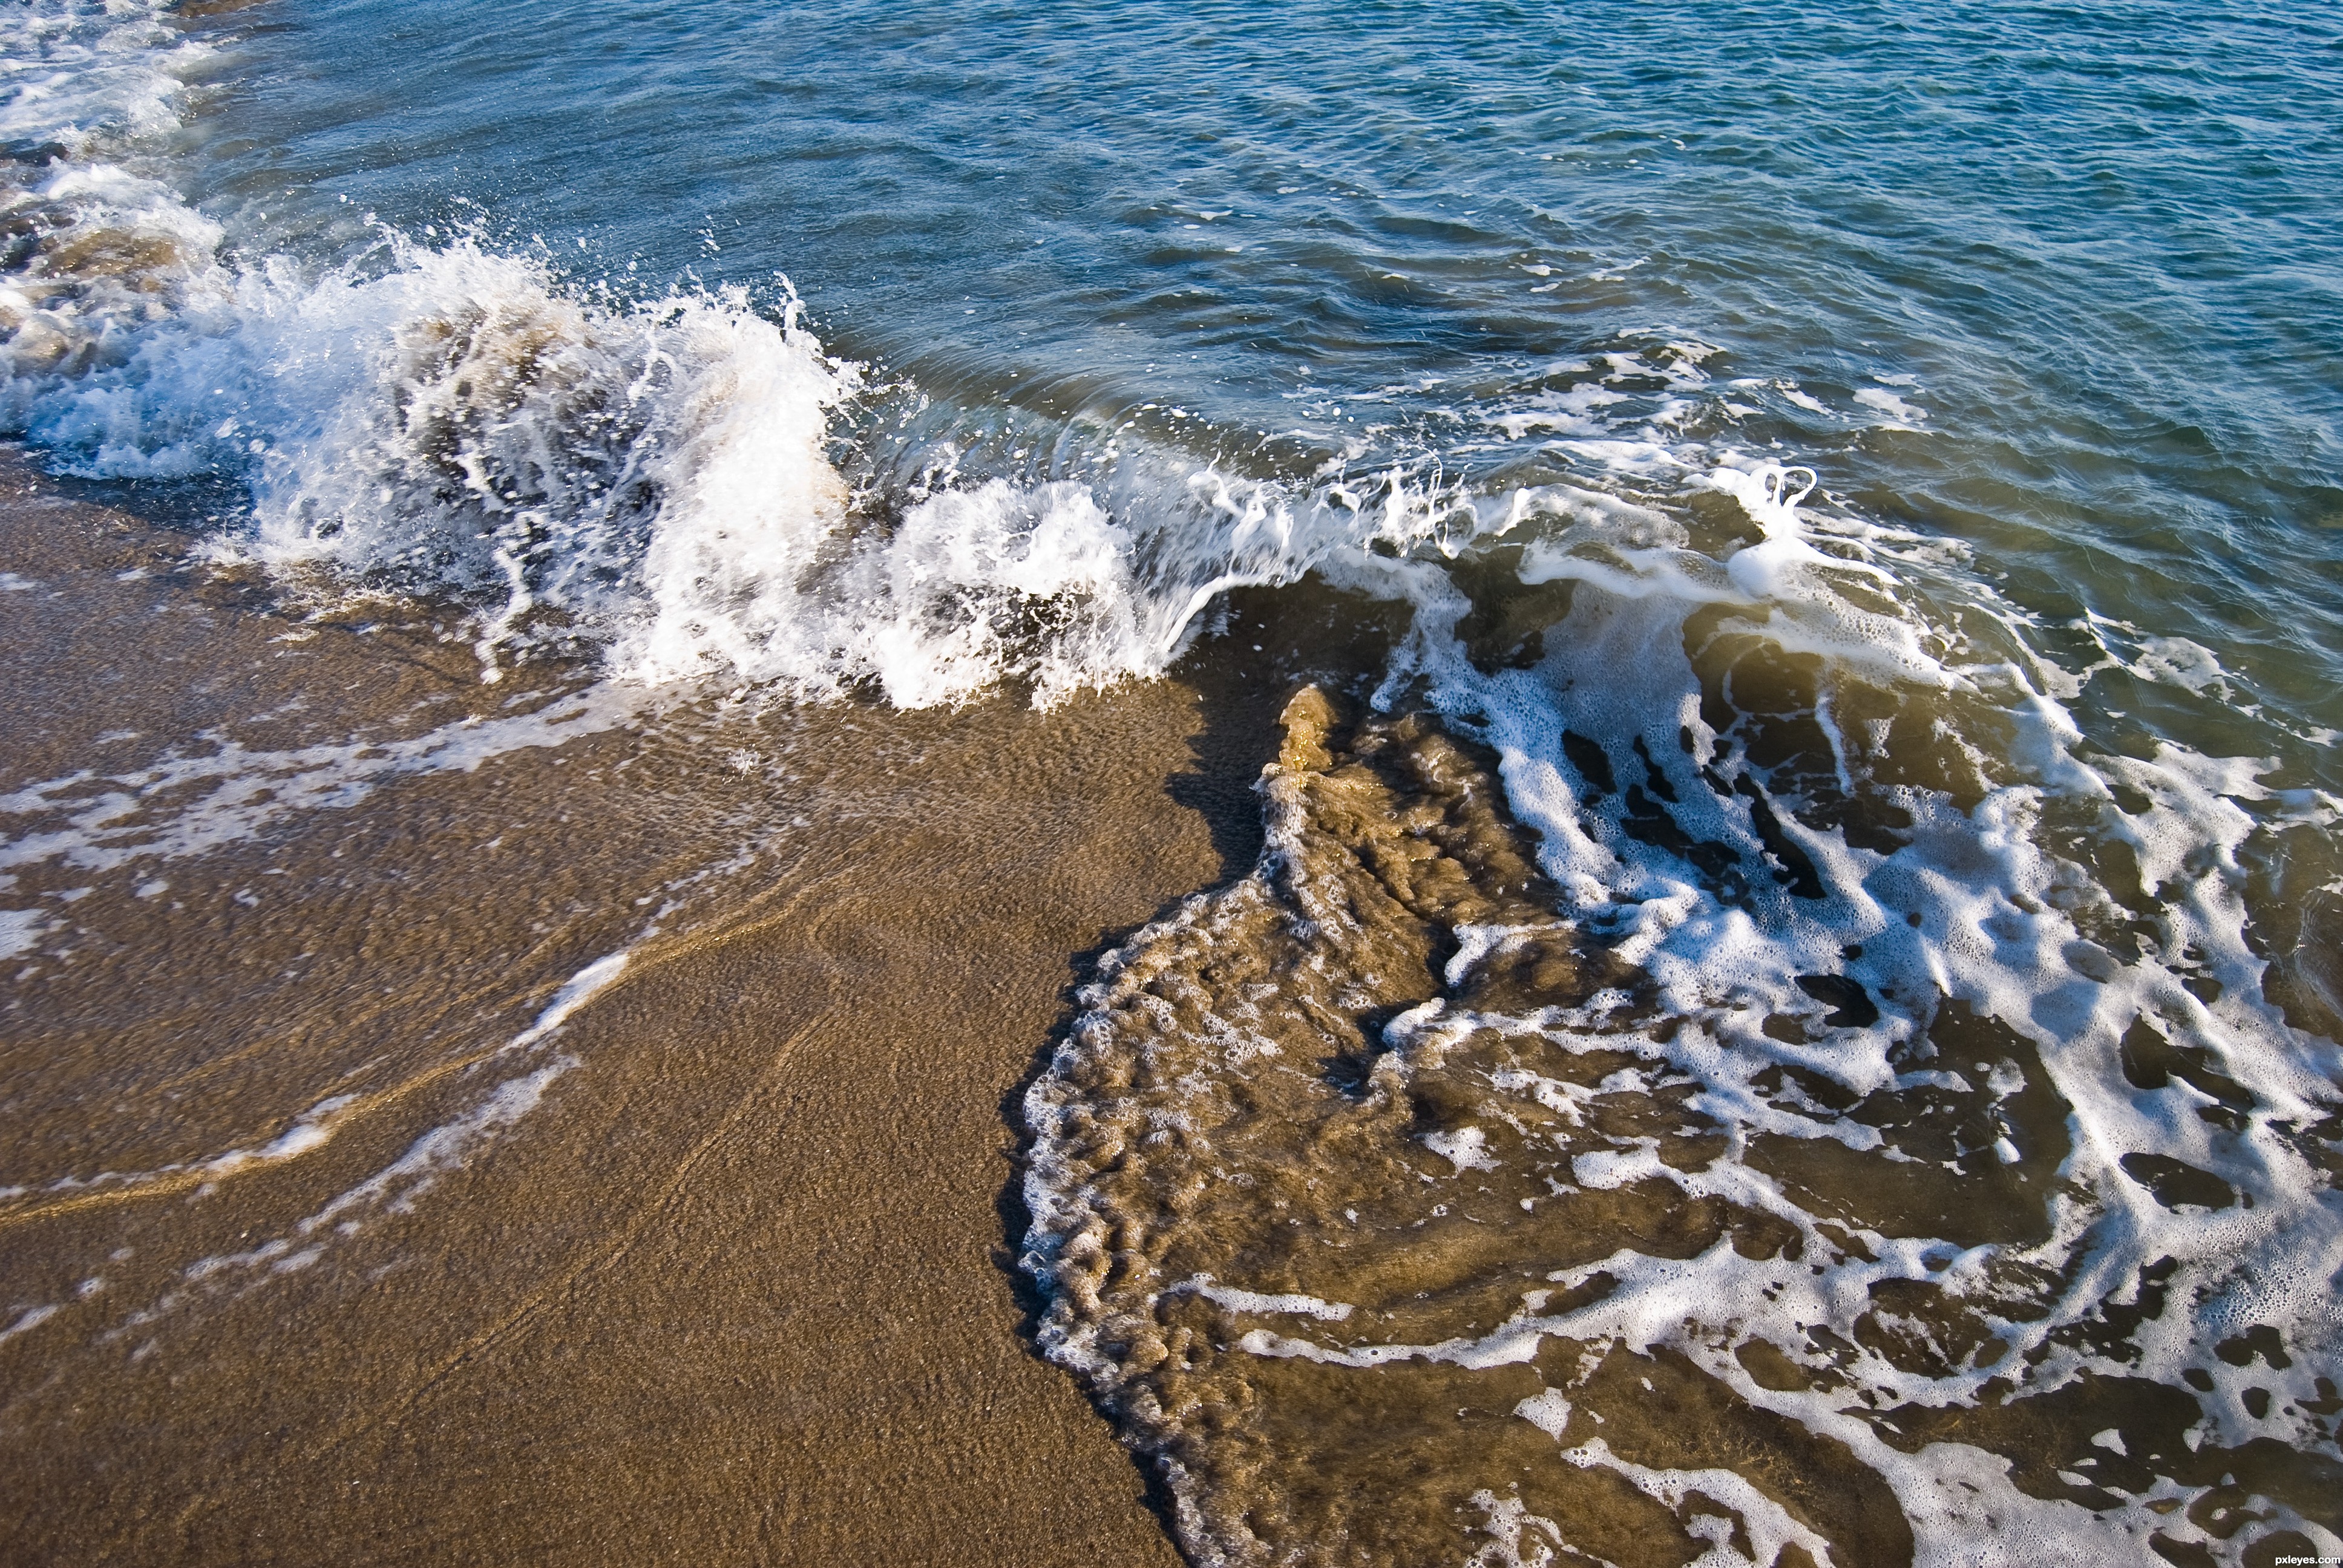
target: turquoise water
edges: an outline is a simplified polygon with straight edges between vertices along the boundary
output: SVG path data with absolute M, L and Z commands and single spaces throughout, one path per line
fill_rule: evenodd
M 462 617 L 484 678 L 580 654 L 616 689 L 709 682 L 779 702 L 1058 700 L 1240 647 L 1229 594 L 1407 628 L 1372 667 L 1322 671 L 1368 708 L 1430 710 L 1485 748 L 1570 928 L 1650 978 L 1632 1020 L 1584 1001 L 1483 1016 L 1522 1038 L 1594 1039 L 1680 1076 L 1717 1126 L 1911 1158 L 1781 1075 L 1859 1095 L 1985 1094 L 1995 1134 L 1958 1155 L 2040 1175 L 2041 1234 L 2022 1246 L 1869 1229 L 1846 1251 L 1735 1141 L 1718 1164 L 1831 1260 L 1795 1322 L 1773 1274 L 1651 1275 L 1634 1306 L 1522 1307 L 1523 1333 L 1681 1352 L 1742 1396 L 1845 1443 L 1896 1498 L 1924 1561 L 2223 1561 L 2297 1543 L 2343 1551 L 2333 1510 L 2336 1322 L 2343 765 L 2343 25 L 2317 9 L 2242 5 L 1654 6 L 478 5 L 274 2 L 212 15 L 45 4 L 9 15 L 9 417 L 50 467 L 145 497 L 297 601 L 386 590 Z M 1746 1381 L 1752 1343 L 1815 1369 L 1829 1325 L 1863 1406 L 1972 1410 L 2121 1377 L 2203 1397 L 2187 1452 L 2110 1493 L 1971 1436 L 1891 1453 L 1828 1389 Z M 1242 1337 L 1248 1354 L 1354 1368 L 1500 1354 L 1483 1342 L 1344 1340 L 1330 1286 L 1267 1278 L 1153 1283 L 1115 1311 L 1304 1314 L 1319 1340 Z M 1038 1164 L 1029 1268 L 1061 1303 L 1044 1344 L 1112 1408 L 1132 1373 L 1067 1303 L 1081 1226 L 1151 1223 L 1075 1190 L 1074 1156 Z M 1168 1467 L 1196 1561 L 1333 1560 L 1334 1544 L 1228 1533 L 1206 1438 L 1131 1419 L 1124 1436 Z M 1924 1369 L 1851 1344 L 1887 1279 L 1966 1302 L 1969 1350 Z M 1570 1532 L 1510 1502 L 1455 1558 L 1530 1563 Z M 1919 1069 L 1956 1010 L 2025 1042 L 2008 1061 Z M 1720 1480 L 1770 1553 L 1825 1550 Z M 2195 1510 L 2223 1484 L 2268 1504 L 2253 1533 Z M 1501 940 L 1457 927 L 1444 1007 Z M 1616 1473 L 1674 1508 L 1693 1472 L 1652 1462 Z M 1480 1168 L 1478 1126 L 1431 1132 L 1455 1181 Z M 1416 1014 L 1373 1026 L 1397 1060 L 1437 1032 Z M 1561 1442 L 1571 1405 L 1523 1401 L 1522 1418 Z M 1054 1117 L 1081 1094 L 1063 1060 L 1037 1091 Z M 2048 1084 L 2056 1139 L 2013 1109 Z M 2248 1328 L 2294 1353 L 2236 1360 Z M 1569 1465 L 1609 1465 L 1574 1425 Z

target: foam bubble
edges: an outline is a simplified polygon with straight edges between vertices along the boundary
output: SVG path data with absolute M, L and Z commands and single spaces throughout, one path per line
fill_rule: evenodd
M 1552 887 L 1553 916 L 1476 910 L 1520 885 L 1441 802 L 1474 790 L 1447 762 L 1415 765 L 1427 799 L 1383 803 L 1308 717 L 1267 777 L 1269 842 L 1253 878 L 1141 933 L 1106 963 L 1071 1039 L 1033 1090 L 1031 1265 L 1054 1293 L 1044 1346 L 1091 1382 L 1134 1442 L 1169 1459 L 1191 1547 L 1239 1562 L 1332 1550 L 1300 1523 L 1326 1510 L 1263 1476 L 1248 1414 L 1218 1434 L 1180 1413 L 1232 1379 L 1269 1411 L 1366 1373 L 1455 1392 L 1423 1368 L 1539 1373 L 1547 1391 L 1512 1406 L 1573 1465 L 1607 1470 L 1708 1541 L 1695 1492 L 1732 1514 L 1737 1540 L 1825 1560 L 1772 1468 L 1654 1462 L 1702 1442 L 1666 1422 L 1629 1428 L 1647 1456 L 1620 1461 L 1622 1367 L 1782 1419 L 1767 1443 L 1853 1456 L 1927 1563 L 2110 1560 L 2209 1543 L 2211 1496 L 2236 1478 L 2275 1527 L 2330 1538 L 2314 1501 L 2338 1471 L 2329 1411 L 2343 1232 L 2332 1199 L 2343 1049 L 2294 1027 L 2262 995 L 2266 961 L 2248 939 L 2247 869 L 2272 832 L 2335 820 L 2338 801 L 2267 783 L 2272 759 L 2210 757 L 2167 739 L 2142 757 L 2097 750 L 2064 702 L 2082 683 L 2026 647 L 2023 619 L 1884 531 L 1824 528 L 1799 505 L 1811 477 L 1755 462 L 1727 464 L 1704 482 L 1737 498 L 1763 538 L 1716 561 L 1663 528 L 1554 504 L 1512 508 L 1538 529 L 1519 558 L 1523 583 L 1574 585 L 1534 664 L 1475 664 L 1456 631 L 1473 602 L 1429 560 L 1373 558 L 1334 569 L 1415 607 L 1417 627 L 1377 701 L 1419 693 L 1490 748 Z M 1149 1283 L 1147 1258 L 1166 1248 L 1230 1276 L 1216 1349 Z M 1527 1509 L 1483 1488 L 1493 1562 L 1574 1544 L 1588 1518 Z M 1388 1501 L 1399 1519 L 1472 1484 L 1481 1451 L 1461 1439 Z M 1661 1215 L 1740 1215 L 1698 1250 L 1642 1239 Z M 1584 940 L 1634 973 L 1602 986 L 1551 955 Z M 1293 1296 L 1353 1304 L 1341 1322 L 1254 1322 Z M 1513 1280 L 1600 1234 L 1621 1235 L 1522 1288 Z M 1298 1465 L 1351 1464 L 1338 1432 Z M 1440 935 L 1381 929 L 1404 905 Z
M 415 736 L 381 739 L 368 738 L 280 750 L 256 750 L 233 740 L 174 746 L 141 765 L 107 774 L 83 768 L 0 794 L 0 818 L 18 819 L 22 829 L 0 843 L 0 868 L 53 863 L 101 872 L 146 861 L 188 858 L 251 839 L 289 815 L 308 810 L 346 810 L 364 801 L 383 783 L 406 775 L 475 770 L 491 759 L 523 750 L 556 748 L 584 735 L 620 726 L 644 710 L 651 699 L 647 692 L 606 683 L 505 718 L 456 720 Z M 28 940 L 38 934 L 37 914 L 21 910 L 32 919 L 17 923 Z
M 17 910 L 0 910 L 0 959 L 11 959 L 34 950 L 47 925 L 44 912 L 36 909 Z
M 312 1267 L 384 1217 L 408 1215 L 438 1183 L 467 1169 L 498 1141 L 538 1110 L 557 1081 L 584 1064 L 575 1052 L 560 1052 L 494 1083 L 448 1120 L 420 1133 L 398 1157 L 279 1232 L 239 1251 L 201 1257 L 181 1268 L 174 1283 L 153 1302 L 123 1316 L 100 1337 L 108 1341 L 148 1335 L 165 1320 L 216 1292 L 248 1290 Z M 78 1187 L 127 1185 L 150 1191 L 188 1185 L 192 1176 L 209 1185 L 262 1165 L 297 1158 L 324 1147 L 340 1125 L 373 1108 L 398 1102 L 401 1090 L 364 1098 L 345 1097 L 323 1102 L 264 1149 L 231 1152 L 191 1167 L 70 1183 Z M 576 1012 L 618 979 L 641 940 L 584 966 L 559 986 L 533 1022 L 483 1060 L 541 1050 Z

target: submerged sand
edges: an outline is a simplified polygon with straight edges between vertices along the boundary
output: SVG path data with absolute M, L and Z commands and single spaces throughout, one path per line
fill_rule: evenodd
M 458 768 L 383 778 L 357 803 L 290 811 L 244 839 L 178 859 L 21 867 L 17 903 L 81 882 L 75 944 L 17 971 L 0 1058 L 13 1132 L 0 1184 L 0 1305 L 24 1328 L 0 1342 L 0 1557 L 22 1563 L 1174 1563 L 1138 1470 L 1071 1381 L 1037 1357 L 1009 1242 L 1018 1233 L 1013 1101 L 1059 1027 L 1081 957 L 1249 857 L 1251 741 L 1202 734 L 1196 689 L 1164 681 L 1037 714 L 1005 698 L 958 715 L 674 713 Z M 191 538 L 59 490 L 16 462 L 6 472 L 0 565 L 27 581 L 0 634 L 15 689 L 3 790 L 57 778 L 112 732 L 224 736 L 281 751 L 319 742 L 298 726 L 391 735 L 412 710 L 499 709 L 431 624 L 345 608 L 302 625 L 266 594 L 187 562 Z M 537 1101 L 417 1190 L 335 1208 L 556 1050 L 575 1060 Z M 643 940 L 639 888 L 670 886 L 763 811 L 809 824 L 666 931 Z M 585 960 L 634 941 L 627 970 L 544 1045 L 496 1051 Z M 701 729 L 781 727 L 795 784 L 716 762 Z M 315 1150 L 220 1170 L 222 1151 L 262 1149 L 337 1092 L 355 1103 Z M 306 693 L 308 717 L 256 719 Z
M 2269 1560 L 2334 1527 L 2335 1464 L 2317 1444 L 2207 1440 L 2195 1394 L 2137 1366 L 2134 1334 L 2162 1321 L 2175 1261 L 2150 1263 L 2056 1332 L 2107 1363 L 2022 1397 L 2016 1378 L 1950 1404 L 1846 1392 L 1865 1352 L 1909 1379 L 1981 1378 L 2024 1362 L 1987 1330 L 2047 1322 L 2060 1278 L 2026 1264 L 1981 1293 L 1883 1266 L 1855 1303 L 1792 1306 L 1810 1348 L 1636 1340 L 1601 1313 L 1642 1310 L 1615 1271 L 1709 1261 L 1720 1301 L 1759 1303 L 1922 1236 L 1985 1260 L 2038 1238 L 2076 1119 L 2031 1044 L 1951 1006 L 1905 1041 L 1912 1062 L 1967 1064 L 1860 1098 L 1795 1066 L 1755 1085 L 1858 1130 L 1848 1141 L 1732 1132 L 1667 1062 L 1643 980 L 1564 919 L 1483 753 L 1423 716 L 1366 720 L 1359 701 L 1399 628 L 1311 584 L 1229 601 L 1220 629 L 1169 678 L 1035 711 L 1009 693 L 954 713 L 618 688 L 552 660 L 486 684 L 452 610 L 247 574 L 205 553 L 198 498 L 79 495 L 15 463 L 0 479 L 0 671 L 14 697 L 0 759 L 0 1562 L 1166 1563 L 1174 1521 L 1196 1559 L 1529 1562 L 1567 1540 L 1622 1563 L 1687 1562 L 1727 1536 L 1757 1561 L 1900 1562 L 1928 1552 L 1875 1469 L 1916 1450 L 1978 1455 L 1998 1502 L 2105 1523 L 2146 1496 L 2133 1538 L 2168 1561 Z M 2331 1422 L 2338 1396 L 2308 1347 L 2261 1322 L 2215 1347 L 2219 1368 Z M 2253 1101 L 2195 1047 L 2134 1030 L 2108 1068 L 2139 1091 L 2185 1081 L 2224 1127 Z M 1826 1037 L 1868 993 L 1812 978 L 1739 1051 Z M 1733 1151 L 1829 1219 L 1791 1224 L 1702 1181 Z M 2226 1209 L 2230 1189 L 2177 1159 L 2139 1154 L 2163 1210 Z M 1038 1261 L 1059 1292 L 1047 1327 L 1020 1267 L 1030 1089 Z M 1820 1437 L 1775 1407 L 1803 1398 L 1837 1424 Z

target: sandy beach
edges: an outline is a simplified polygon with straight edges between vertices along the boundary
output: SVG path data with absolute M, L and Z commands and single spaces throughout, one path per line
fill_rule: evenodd
M 677 1563 L 679 1568 L 1978 1568 L 2343 1560 L 2343 398 L 2337 23 L 2306 10 L 2142 0 L 2121 7 L 1198 6 L 1182 0 L 19 0 L 0 9 L 0 1568 Z
M 368 1103 L 317 1153 L 211 1180 L 15 1201 L 0 1221 L 11 1277 L 22 1282 L 127 1248 L 86 1297 L 93 1343 L 61 1361 L 40 1334 L 0 1344 L 0 1442 L 10 1473 L 5 1554 L 21 1563 L 1172 1563 L 1132 1462 L 1073 1385 L 1034 1354 L 1013 1267 L 1014 1094 L 1061 1021 L 1078 957 L 1222 870 L 1207 807 L 1217 799 L 1240 839 L 1252 813 L 1234 755 L 1198 760 L 1196 692 L 1160 682 L 1039 716 L 1007 699 L 955 717 L 837 709 L 812 723 L 886 728 L 926 759 L 916 774 L 831 781 L 870 809 L 702 935 L 651 943 L 563 1031 L 572 1069 L 528 1118 L 395 1218 L 397 1254 L 373 1271 L 261 1272 L 210 1295 L 166 1265 L 196 1241 L 224 1257 L 290 1226 L 463 1112 L 479 1074 L 432 1050 L 422 1020 L 461 982 L 447 949 L 525 950 L 524 901 L 452 903 L 443 881 L 478 865 L 428 846 L 451 819 L 538 818 L 556 828 L 497 869 L 494 891 L 612 869 L 640 849 L 557 830 L 595 799 L 527 799 L 562 773 L 498 766 L 396 786 L 301 836 L 282 930 L 228 900 L 202 940 L 231 977 L 288 943 L 347 957 L 351 979 L 324 1014 L 288 1018 L 261 991 L 188 1006 L 93 953 L 12 995 L 4 1068 L 21 1119 L 32 1082 L 53 1107 L 112 1092 L 129 1148 L 58 1111 L 16 1142 L 13 1164 L 70 1147 L 98 1167 L 168 1167 L 274 1130 L 288 1048 L 338 1019 L 352 1047 L 395 1059 Z M 7 472 L 3 566 L 53 586 L 93 636 L 144 608 L 116 573 L 168 569 L 188 542 L 113 508 L 64 498 L 16 462 Z M 185 686 L 22 684 L 11 717 L 12 770 L 33 772 L 54 728 L 134 729 Z M 214 695 L 226 716 L 266 683 L 287 624 L 258 608 L 225 605 L 183 653 L 248 672 Z M 330 858 L 373 837 L 368 853 L 407 852 L 396 877 L 348 889 Z M 7 622 L 16 668 L 57 667 L 38 619 Z M 353 1028 L 357 993 L 386 990 L 395 1004 Z M 166 1120 L 158 1107 L 186 1092 L 202 1115 Z

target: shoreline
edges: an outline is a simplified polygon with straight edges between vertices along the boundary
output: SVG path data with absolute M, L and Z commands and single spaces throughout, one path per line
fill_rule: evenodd
M 462 1120 L 482 1070 L 417 1070 L 313 1151 L 210 1182 L 15 1215 L 2 1230 L 17 1294 L 121 1251 L 92 1302 L 0 1342 L 0 1443 L 19 1478 L 7 1551 L 29 1561 L 198 1563 L 541 1561 L 1177 1563 L 1141 1473 L 1071 1379 L 1038 1357 L 1014 1256 L 1018 1096 L 1053 1040 L 1081 960 L 1231 869 L 1253 809 L 1241 722 L 1203 729 L 1194 689 L 1166 679 L 1033 713 L 999 697 L 956 715 L 837 708 L 792 721 L 894 734 L 864 766 L 865 821 L 838 829 L 730 915 L 639 946 L 623 975 L 558 1030 L 566 1070 L 531 1111 L 318 1267 L 250 1269 L 208 1294 L 171 1273 L 195 1241 L 234 1260 Z M 530 869 L 445 869 L 414 835 L 421 904 L 347 900 L 287 852 L 376 821 L 397 842 L 402 818 L 526 817 L 566 752 L 587 763 L 618 731 L 441 776 L 393 781 L 346 813 L 315 812 L 209 858 L 232 883 L 256 859 L 293 864 L 308 945 L 438 918 L 431 905 L 467 885 L 486 907 Z M 256 1070 L 226 1079 L 171 1051 L 292 1061 L 285 1017 L 196 1017 L 184 1032 L 118 1033 L 119 1050 L 69 1052 L 42 1068 L 61 1111 L 77 1071 L 86 1094 L 215 1081 L 211 1122 L 271 1127 L 308 1101 Z M 61 531 L 119 534 L 131 554 L 166 555 L 186 542 L 52 487 L 24 464 L 10 477 L 1 538 L 69 592 L 104 593 L 119 562 L 67 584 Z M 18 1082 L 58 1030 L 87 1032 L 84 990 L 22 991 L 8 1065 Z M 140 1121 L 184 1162 L 205 1149 L 160 1097 Z M 430 943 L 375 960 L 395 987 L 430 988 Z M 269 939 L 214 930 L 180 940 L 174 968 Z M 166 699 L 169 688 L 111 691 L 82 689 L 83 710 Z M 231 643 L 273 615 L 249 603 L 222 616 Z M 89 919 L 137 913 L 102 879 Z M 918 779 L 890 777 L 906 745 L 927 763 Z M 342 656 L 307 655 L 314 686 Z M 549 859 L 597 851 L 549 842 Z

